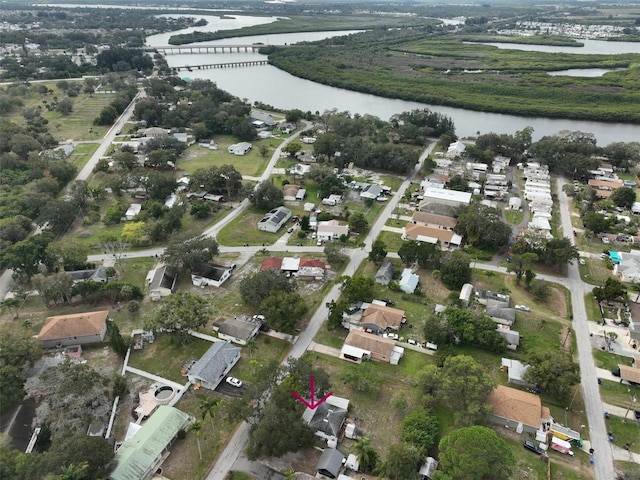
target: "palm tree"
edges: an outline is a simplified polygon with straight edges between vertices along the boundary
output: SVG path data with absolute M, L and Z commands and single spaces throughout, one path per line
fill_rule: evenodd
M 245 345 L 247 348 L 249 352 L 250 360 L 252 357 L 252 355 L 254 351 L 257 346 L 257 343 L 255 338 L 251 338 L 247 340 Z
M 64 468 L 58 477 L 59 480 L 86 480 L 87 476 L 88 462 L 84 462 L 79 465 L 71 464 Z
M 201 394 L 197 396 L 200 400 L 200 405 L 199 405 L 202 415 L 202 420 L 204 421 L 208 415 L 210 419 L 212 428 L 212 432 L 215 432 L 215 426 L 214 428 L 213 418 L 216 412 L 220 405 L 220 400 L 206 396 L 206 395 Z
M 200 420 L 196 420 L 189 428 L 189 430 L 195 432 L 199 454 L 200 461 L 202 461 L 202 455 L 200 441 L 199 442 L 200 431 L 202 427 L 202 421 Z
M 372 446 L 369 437 L 362 437 L 359 441 L 354 444 L 351 449 L 357 456 L 360 470 L 364 472 L 371 472 L 375 467 L 378 462 L 379 458 L 377 453 Z

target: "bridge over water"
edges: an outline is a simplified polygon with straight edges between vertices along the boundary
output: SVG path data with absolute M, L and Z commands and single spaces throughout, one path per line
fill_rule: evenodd
M 254 61 L 243 61 L 223 63 L 204 64 L 198 65 L 177 66 L 172 68 L 178 71 L 188 71 L 208 69 L 223 68 L 229 68 L 242 67 L 264 65 L 268 64 L 268 60 L 258 60 Z
M 241 45 L 237 44 L 236 45 L 204 44 L 199 44 L 195 45 L 180 45 L 160 46 L 152 48 L 147 48 L 148 51 L 156 51 L 164 55 L 173 54 L 191 54 L 214 53 L 253 53 L 258 52 L 259 49 L 266 46 L 262 44 Z

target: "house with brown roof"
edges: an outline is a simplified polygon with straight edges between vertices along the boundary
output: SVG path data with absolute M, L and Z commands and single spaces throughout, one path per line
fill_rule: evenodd
M 372 304 L 365 309 L 360 320 L 361 326 L 366 329 L 370 329 L 375 332 L 381 332 L 387 330 L 387 329 L 398 330 L 402 324 L 406 322 L 405 312 L 401 310 L 381 305 Z
M 618 366 L 620 370 L 620 376 L 621 382 L 626 381 L 632 384 L 640 384 L 640 366 L 636 356 L 633 364 L 635 365 L 631 366 L 620 364 Z
M 404 348 L 396 346 L 396 341 L 376 335 L 357 330 L 352 330 L 347 337 L 342 348 L 340 358 L 358 363 L 360 363 L 364 360 L 372 360 L 397 365 L 404 352 Z
M 501 385 L 497 385 L 486 399 L 494 411 L 488 415 L 489 420 L 495 423 L 509 427 L 519 433 L 534 433 L 541 429 L 542 424 L 550 421 L 550 412 L 548 407 L 543 406 L 539 396 L 531 393 Z
M 587 184 L 596 190 L 596 197 L 601 198 L 606 198 L 610 197 L 613 191 L 624 186 L 624 182 L 621 180 L 610 180 L 590 179 Z
M 424 242 L 433 244 L 440 243 L 442 249 L 455 249 L 460 248 L 463 238 L 452 230 L 445 229 L 411 223 L 408 223 L 404 228 L 404 232 L 402 236 L 403 240 L 414 240 L 420 242 Z
M 457 219 L 452 217 L 437 214 L 418 211 L 415 211 L 412 216 L 412 224 L 420 225 L 448 230 L 452 230 L 457 224 Z
M 261 266 L 261 271 L 273 269 L 274 270 L 280 270 L 282 265 L 282 258 L 274 257 L 270 257 L 263 259 Z
M 291 202 L 295 201 L 298 193 L 301 187 L 297 185 L 292 184 L 288 184 L 283 187 L 283 196 L 284 201 L 291 201 Z
M 108 311 L 103 309 L 103 311 L 79 313 L 66 315 L 53 316 L 46 318 L 43 326 L 37 337 L 41 344 L 42 348 L 50 348 L 74 345 L 84 345 L 103 342 L 106 334 Z

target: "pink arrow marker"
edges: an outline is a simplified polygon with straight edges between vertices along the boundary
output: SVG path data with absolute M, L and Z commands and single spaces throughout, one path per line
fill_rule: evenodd
M 325 395 L 320 399 L 316 401 L 315 398 L 315 385 L 314 376 L 310 376 L 310 400 L 308 401 L 303 398 L 297 393 L 294 391 L 290 392 L 296 399 L 302 403 L 307 407 L 311 409 L 316 409 L 320 405 L 326 401 L 332 394 L 332 392 L 330 392 Z

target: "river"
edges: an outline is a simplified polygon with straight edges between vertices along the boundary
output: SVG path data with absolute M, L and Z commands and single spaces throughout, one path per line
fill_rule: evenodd
M 563 130 L 588 132 L 594 134 L 601 146 L 616 142 L 640 141 L 640 126 L 631 124 L 516 116 L 475 111 L 386 98 L 332 87 L 296 77 L 269 65 L 205 70 L 194 70 L 183 75 L 190 78 L 209 79 L 228 92 L 251 103 L 259 101 L 281 109 L 299 108 L 304 111 L 321 112 L 334 109 L 361 114 L 370 114 L 386 120 L 395 114 L 414 109 L 426 108 L 450 116 L 455 122 L 457 135 L 464 138 L 492 132 L 510 134 L 529 126 L 534 128 L 533 140 L 538 140 L 544 136 L 553 135 Z M 209 44 L 244 44 L 261 43 L 277 45 L 316 40 L 337 35 L 342 32 L 316 32 L 243 37 L 204 43 Z M 211 54 L 172 54 L 165 57 L 170 67 L 263 59 L 267 57 L 256 53 L 239 53 Z M 239 28 L 256 19 L 263 23 L 266 17 L 245 17 L 236 16 L 232 19 L 211 18 L 218 25 L 222 24 L 224 29 Z M 608 42 L 584 41 L 594 47 L 594 53 L 619 53 L 629 42 Z M 183 31 L 147 37 L 146 44 L 153 47 L 166 46 L 171 35 L 188 32 L 194 29 L 187 29 Z M 214 31 L 216 27 L 213 22 L 206 26 L 208 31 Z M 520 48 L 520 45 L 504 44 L 504 48 Z M 640 44 L 633 44 L 639 50 Z M 277 17 L 269 17 L 272 22 Z

